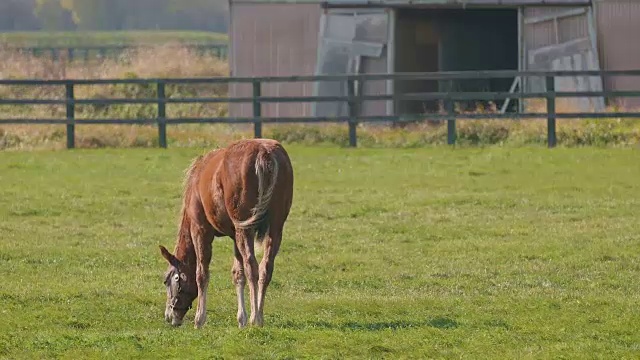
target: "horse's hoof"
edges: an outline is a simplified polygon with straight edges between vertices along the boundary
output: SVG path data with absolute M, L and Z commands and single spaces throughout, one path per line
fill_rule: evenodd
M 237 316 L 238 326 L 241 329 L 245 327 L 246 327 L 247 321 L 247 319 L 246 314 L 242 313 Z
M 257 327 L 263 327 L 263 320 L 262 316 L 256 316 L 251 319 L 251 325 Z

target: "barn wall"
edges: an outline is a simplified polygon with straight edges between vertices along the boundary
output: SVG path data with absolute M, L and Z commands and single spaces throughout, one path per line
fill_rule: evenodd
M 231 46 L 230 63 L 232 76 L 278 76 L 313 75 L 315 68 L 319 25 L 321 10 L 318 4 L 242 4 L 234 3 L 231 9 Z M 312 96 L 313 83 L 272 83 L 262 85 L 262 96 Z M 311 108 L 309 103 L 272 103 L 262 105 L 262 116 L 275 117 L 311 116 Z M 247 117 L 252 116 L 252 104 L 230 104 L 230 116 Z M 252 86 L 247 84 L 230 86 L 230 96 L 252 96 Z
M 604 68 L 608 70 L 631 70 L 640 69 L 640 46 L 634 39 L 636 35 L 640 33 L 640 2 L 636 0 L 608 0 L 606 1 L 597 1 L 596 6 L 597 26 L 601 60 Z M 640 88 L 640 77 L 612 77 L 606 81 L 607 88 L 614 90 L 636 90 Z M 640 99 L 634 98 L 626 98 L 623 102 L 625 106 L 640 107 Z
M 319 23 L 322 10 L 318 4 L 280 4 L 232 3 L 231 14 L 232 18 L 231 33 L 232 50 L 230 61 L 233 76 L 312 75 L 315 70 Z M 634 0 L 594 0 L 601 68 L 612 70 L 640 69 L 640 46 L 629 40 L 640 31 L 640 1 Z M 587 35 L 588 27 L 584 18 L 571 18 L 559 22 L 557 34 L 552 23 L 538 24 L 526 42 L 537 47 Z M 289 103 L 263 105 L 263 116 L 311 116 L 311 104 Z M 264 95 L 283 96 L 312 95 L 313 83 L 266 84 L 263 89 Z M 640 86 L 640 77 L 617 77 L 609 79 L 604 85 L 611 90 L 634 90 Z M 252 116 L 252 104 L 231 104 L 230 116 Z M 231 86 L 230 92 L 231 96 L 251 96 L 251 85 Z M 527 7 L 524 12 L 530 16 L 561 10 L 553 7 Z M 623 103 L 628 106 L 640 106 L 640 99 L 629 98 Z M 397 31 L 401 32 L 400 24 Z
M 588 27 L 588 23 L 586 17 L 567 17 L 559 20 L 558 23 L 557 33 L 553 22 L 546 22 L 533 25 L 534 29 L 528 35 L 526 42 L 536 48 L 548 46 L 578 38 L 585 38 L 589 36 Z M 557 13 L 561 13 L 569 9 L 562 7 L 526 7 L 524 10 L 525 16 L 530 17 L 549 15 Z

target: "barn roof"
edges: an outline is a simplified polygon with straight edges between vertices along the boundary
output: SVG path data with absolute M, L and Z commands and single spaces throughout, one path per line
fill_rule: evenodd
M 522 6 L 526 5 L 543 6 L 580 6 L 591 5 L 592 0 L 229 0 L 234 3 L 312 3 L 342 6 L 346 5 L 369 6 L 378 6 L 382 5 L 397 6 L 408 6 L 412 5 L 421 6 L 453 6 L 457 7 L 474 6 Z

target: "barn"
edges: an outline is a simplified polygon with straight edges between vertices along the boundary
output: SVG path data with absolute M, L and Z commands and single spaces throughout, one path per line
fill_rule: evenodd
M 230 0 L 230 71 L 232 76 L 274 76 L 482 70 L 617 70 L 640 69 L 640 43 L 633 41 L 632 34 L 640 32 L 640 1 L 636 0 L 331 0 L 323 2 L 314 0 Z M 264 104 L 263 116 L 284 117 L 345 115 L 347 110 L 343 103 L 319 102 L 303 104 Z M 344 84 L 336 82 L 318 83 L 274 83 L 265 85 L 261 92 L 267 96 L 333 95 L 347 93 Z M 450 90 L 485 91 L 544 91 L 543 79 L 503 79 L 499 81 L 464 80 L 452 85 L 446 84 Z M 562 90 L 633 90 L 636 80 L 631 77 L 618 77 L 604 80 L 597 77 L 557 79 L 556 88 Z M 442 90 L 444 85 L 434 81 L 383 81 L 367 81 L 362 90 L 363 94 L 419 93 Z M 434 104 L 411 101 L 368 101 L 361 111 L 365 115 L 415 114 L 433 110 Z M 237 104 L 230 109 L 230 116 L 252 116 L 252 105 Z M 575 99 L 580 107 L 600 108 L 605 105 L 601 98 Z M 230 88 L 232 96 L 251 96 L 251 85 L 237 85 Z M 637 105 L 627 98 L 626 106 Z

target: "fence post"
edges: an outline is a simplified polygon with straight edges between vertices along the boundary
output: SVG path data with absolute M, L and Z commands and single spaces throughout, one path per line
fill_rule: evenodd
M 65 84 L 66 96 L 65 96 L 67 101 L 66 108 L 66 118 L 67 122 L 66 126 L 67 144 L 67 148 L 71 149 L 75 147 L 75 106 L 74 99 L 75 101 L 74 90 L 74 84 L 70 82 Z
M 157 86 L 157 102 L 158 110 L 157 119 L 159 142 L 159 146 L 163 148 L 167 148 L 166 118 L 166 106 L 165 83 L 161 81 L 158 81 Z
M 447 98 L 445 98 L 445 110 L 448 116 L 447 121 L 447 141 L 448 145 L 453 145 L 456 143 L 457 135 L 456 127 L 455 108 L 455 104 L 450 95 L 453 88 L 452 80 L 446 81 L 447 94 Z
M 348 100 L 348 112 L 349 120 L 348 124 L 349 128 L 349 147 L 357 147 L 357 123 L 356 119 L 358 112 L 356 101 L 352 99 L 356 95 L 355 88 L 355 80 L 351 79 L 347 79 L 347 90 L 348 96 L 351 100 Z
M 556 101 L 555 84 L 555 80 L 554 76 L 546 76 L 546 89 L 547 117 L 548 147 L 551 148 L 555 147 L 557 142 L 556 133 Z
M 261 96 L 261 82 L 258 80 L 253 80 L 253 106 L 254 128 L 254 138 L 261 138 L 262 136 L 261 105 L 262 105 L 259 99 Z

